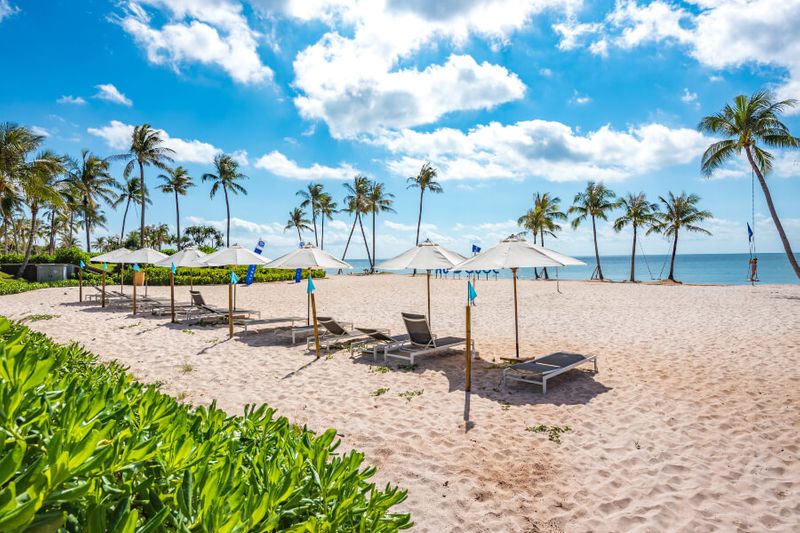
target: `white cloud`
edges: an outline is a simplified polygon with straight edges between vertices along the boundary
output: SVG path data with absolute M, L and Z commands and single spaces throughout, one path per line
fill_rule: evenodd
M 278 151 L 273 151 L 264 155 L 257 160 L 254 165 L 257 168 L 264 169 L 277 176 L 287 178 L 299 180 L 319 180 L 323 179 L 344 180 L 352 178 L 358 171 L 349 164 L 343 164 L 337 167 L 330 167 L 321 165 L 315 163 L 309 167 L 303 167 L 299 165 L 294 161 L 289 159 L 282 153 Z
M 685 10 L 670 3 L 659 0 L 654 1 L 647 5 L 641 6 L 634 0 L 617 1 L 615 9 L 607 18 L 607 22 L 614 27 L 621 29 L 621 33 L 614 39 L 614 43 L 622 48 L 629 49 L 644 43 L 669 39 L 681 43 L 691 42 L 692 38 L 691 31 L 682 26 L 682 22 L 688 14 Z
M 572 50 L 583 46 L 585 40 L 590 36 L 595 35 L 602 30 L 602 24 L 598 23 L 580 23 L 574 18 L 569 18 L 563 22 L 555 24 L 551 27 L 561 38 L 558 45 L 558 48 L 565 51 Z
M 539 71 L 540 75 L 544 77 L 552 77 L 553 73 L 552 69 L 548 68 L 541 68 Z
M 113 84 L 100 84 L 95 86 L 99 91 L 94 95 L 94 98 L 105 100 L 114 103 L 129 107 L 133 106 L 133 102 L 116 88 Z
M 591 98 L 587 95 L 581 95 L 576 89 L 573 94 L 573 96 L 570 100 L 570 103 L 581 105 L 585 105 L 591 102 Z
M 31 131 L 36 135 L 38 135 L 46 137 L 50 136 L 50 132 L 44 128 L 39 126 L 35 125 L 31 127 Z
M 261 35 L 250 27 L 243 13 L 242 4 L 228 0 L 139 0 L 129 2 L 127 12 L 120 20 L 121 25 L 147 53 L 148 60 L 155 64 L 167 64 L 178 70 L 181 65 L 195 63 L 218 66 L 237 82 L 246 84 L 270 81 L 273 75 L 272 70 L 263 64 L 257 50 Z M 153 27 L 150 15 L 141 5 L 147 5 L 161 10 L 170 16 L 169 22 L 159 28 Z
M 242 149 L 235 151 L 231 154 L 231 158 L 242 166 L 245 167 L 249 165 L 248 152 L 245 150 Z
M 175 137 L 170 137 L 166 131 L 160 129 L 165 145 L 175 151 L 174 159 L 178 162 L 210 164 L 217 155 L 223 151 L 211 144 L 196 140 L 186 140 Z M 110 147 L 117 150 L 126 150 L 130 148 L 131 138 L 135 127 L 113 119 L 108 125 L 98 128 L 87 128 L 88 133 L 103 138 Z
M 64 95 L 59 98 L 55 101 L 59 104 L 86 105 L 86 100 L 80 96 L 76 97 L 69 95 Z
M 697 92 L 691 92 L 688 88 L 684 88 L 683 93 L 681 96 L 681 101 L 688 104 L 697 103 L 698 97 Z
M 516 180 L 537 176 L 553 181 L 566 181 L 591 179 L 618 180 L 693 161 L 712 141 L 693 129 L 683 128 L 670 128 L 660 124 L 646 124 L 619 131 L 607 125 L 584 135 L 559 122 L 539 120 L 529 120 L 506 125 L 495 122 L 478 126 L 466 132 L 450 128 L 440 128 L 426 134 L 407 129 L 375 138 L 371 142 L 385 146 L 396 157 L 386 163 L 392 171 L 403 176 L 412 175 L 423 161 L 431 161 L 439 168 L 441 180 L 508 178 Z
M 15 14 L 19 12 L 19 8 L 10 4 L 8 0 L 0 0 L 0 21 Z

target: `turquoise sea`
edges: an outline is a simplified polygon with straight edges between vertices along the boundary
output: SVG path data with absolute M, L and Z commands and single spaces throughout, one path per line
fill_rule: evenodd
M 676 258 L 675 275 L 677 280 L 688 283 L 705 284 L 748 284 L 748 254 L 679 254 Z M 759 275 L 761 284 L 798 284 L 798 279 L 794 274 L 784 253 L 758 253 Z M 666 278 L 669 271 L 669 256 L 657 255 L 637 256 L 636 265 L 636 278 L 640 281 L 649 281 L 653 279 Z M 601 256 L 601 260 L 604 276 L 612 280 L 627 280 L 629 276 L 630 256 Z M 566 280 L 588 280 L 595 266 L 595 256 L 579 256 L 588 266 L 565 267 L 558 269 L 558 278 Z M 367 260 L 346 259 L 354 268 L 354 272 L 358 272 L 369 266 Z M 533 277 L 533 269 L 519 269 L 519 277 L 528 278 Z M 498 272 L 498 277 L 510 278 L 512 273 L 508 270 Z M 552 269 L 548 269 L 550 276 L 554 277 L 555 273 Z

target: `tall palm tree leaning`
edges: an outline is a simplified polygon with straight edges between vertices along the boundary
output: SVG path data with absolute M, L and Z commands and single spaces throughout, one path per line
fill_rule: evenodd
M 357 222 L 360 226 L 367 254 L 369 264 L 372 265 L 372 261 L 369 248 L 361 219 L 361 215 L 368 212 L 367 203 L 367 197 L 370 186 L 370 181 L 366 176 L 359 174 L 354 177 L 352 184 L 347 183 L 343 185 L 348 193 L 344 200 L 346 206 L 343 210 L 346 212 L 354 215 L 353 224 L 343 253 L 342 260 L 345 259 L 354 230 Z
M 569 208 L 568 213 L 576 216 L 571 223 L 572 229 L 577 229 L 582 221 L 590 218 L 592 223 L 593 237 L 596 260 L 596 272 L 599 280 L 604 280 L 600 259 L 597 238 L 596 219 L 607 220 L 608 213 L 617 208 L 619 204 L 615 200 L 616 194 L 602 183 L 589 181 L 585 190 L 577 194 L 574 199 L 573 206 Z
M 304 209 L 297 207 L 289 212 L 289 218 L 285 227 L 284 231 L 295 228 L 298 234 L 298 242 L 302 242 L 302 231 L 312 229 L 309 225 L 310 221 L 304 217 L 306 216 Z
M 419 244 L 421 224 L 422 219 L 424 194 L 427 189 L 432 193 L 441 194 L 443 191 L 442 185 L 435 179 L 438 177 L 438 171 L 431 166 L 430 162 L 426 162 L 421 168 L 418 174 L 407 179 L 408 184 L 408 188 L 419 188 L 420 194 L 418 221 L 416 232 L 415 246 Z M 413 273 L 416 274 L 416 269 Z
M 120 159 L 128 159 L 124 172 L 124 177 L 128 178 L 137 165 L 139 170 L 139 178 L 142 190 L 146 190 L 146 184 L 144 174 L 144 167 L 152 165 L 163 170 L 168 170 L 168 163 L 173 162 L 172 156 L 176 153 L 167 147 L 160 131 L 154 129 L 148 124 L 143 124 L 135 127 L 132 136 L 131 146 L 128 152 L 114 157 Z M 140 200 L 141 216 L 139 237 L 141 247 L 145 247 L 144 240 L 146 219 L 145 214 L 145 195 L 142 195 Z
M 370 184 L 366 199 L 368 212 L 372 214 L 372 257 L 371 272 L 375 271 L 376 255 L 376 218 L 379 213 L 396 212 L 392 207 L 394 195 L 390 193 L 385 192 L 385 184 L 373 180 Z
M 320 196 L 318 201 L 319 205 L 319 211 L 321 222 L 320 249 L 324 249 L 324 231 L 326 218 L 331 221 L 334 213 L 338 212 L 337 208 L 338 206 L 329 193 L 322 193 Z
M 673 238 L 672 254 L 668 279 L 675 282 L 674 269 L 678 240 L 679 231 L 683 228 L 687 231 L 712 235 L 709 231 L 699 226 L 700 223 L 713 216 L 709 211 L 701 210 L 697 207 L 700 197 L 695 194 L 687 195 L 684 191 L 677 197 L 670 191 L 667 198 L 659 197 L 664 209 L 663 213 L 659 214 L 657 222 L 646 233 L 658 232 Z
M 123 215 L 119 244 L 121 247 L 125 237 L 125 228 L 127 216 L 131 203 L 141 203 L 142 190 L 141 190 L 139 178 L 133 178 L 127 177 L 121 187 L 121 191 L 116 198 L 111 204 L 112 208 L 116 209 L 122 202 L 125 202 L 125 209 Z M 146 204 L 151 205 L 152 202 L 146 193 L 144 200 Z
M 202 176 L 202 182 L 211 181 L 212 185 L 210 192 L 210 197 L 212 200 L 220 188 L 223 190 L 226 204 L 227 223 L 226 230 L 226 247 L 230 247 L 230 211 L 229 194 L 237 195 L 240 193 L 247 196 L 247 190 L 238 182 L 248 178 L 239 171 L 239 164 L 229 154 L 220 154 L 215 157 L 214 163 L 216 174 L 207 173 Z
M 300 190 L 295 194 L 303 199 L 299 207 L 303 208 L 310 207 L 312 219 L 315 242 L 315 246 L 319 247 L 319 243 L 316 220 L 319 213 L 319 203 L 321 195 L 324 194 L 323 189 L 323 185 L 319 183 L 309 183 L 306 190 Z
M 84 221 L 87 253 L 91 253 L 90 227 L 91 217 L 90 213 L 98 211 L 98 204 L 100 200 L 111 203 L 116 199 L 115 189 L 120 188 L 109 172 L 109 160 L 100 158 L 96 156 L 87 150 L 83 150 L 81 154 L 81 160 L 70 162 L 68 179 L 78 194 L 82 208 Z
M 168 169 L 166 174 L 161 174 L 157 177 L 164 182 L 157 187 L 160 191 L 169 194 L 174 194 L 175 198 L 176 214 L 177 244 L 179 251 L 182 247 L 180 223 L 179 196 L 186 196 L 188 189 L 195 185 L 192 178 L 188 175 L 188 171 L 183 166 L 178 166 L 173 169 Z
M 765 178 L 772 169 L 773 155 L 760 147 L 759 145 L 775 148 L 800 148 L 800 138 L 791 135 L 786 125 L 779 120 L 779 115 L 786 110 L 797 106 L 797 100 L 791 99 L 776 101 L 769 91 L 762 90 L 753 93 L 749 98 L 743 94 L 736 97 L 733 106 L 726 104 L 720 112 L 704 117 L 697 126 L 699 130 L 726 137 L 726 139 L 712 144 L 703 155 L 700 167 L 705 175 L 709 176 L 729 160 L 744 151 L 751 168 L 758 179 L 774 224 L 778 232 L 788 259 L 797 277 L 800 278 L 800 269 L 776 210 Z
M 635 282 L 635 259 L 637 239 L 637 229 L 644 226 L 648 229 L 659 221 L 658 215 L 659 215 L 658 205 L 647 200 L 644 192 L 636 194 L 630 193 L 620 200 L 619 204 L 624 211 L 622 215 L 615 220 L 613 226 L 615 231 L 619 232 L 629 224 L 632 226 L 633 232 L 631 258 L 630 275 L 629 282 Z

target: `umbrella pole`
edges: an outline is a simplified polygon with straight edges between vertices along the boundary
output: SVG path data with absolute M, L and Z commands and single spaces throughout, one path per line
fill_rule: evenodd
M 469 304 L 467 304 L 466 309 L 466 366 L 465 389 L 466 393 L 471 391 L 471 360 L 472 356 L 471 343 L 471 308 Z
M 193 280 L 191 270 L 189 274 L 190 286 L 190 290 L 193 290 Z
M 175 323 L 176 319 L 175 314 L 175 310 L 174 287 L 174 273 L 170 270 L 170 285 L 171 307 L 171 323 Z
M 124 293 L 124 263 L 120 265 L 120 293 Z
M 82 302 L 83 284 L 83 269 L 79 268 L 78 276 L 79 278 L 79 302 Z
M 308 294 L 307 299 L 307 325 L 311 325 L 311 301 L 312 299 L 310 294 Z
M 517 285 L 517 268 L 512 268 L 513 285 L 514 293 L 514 302 L 515 324 L 515 338 L 516 358 L 519 359 L 519 342 L 518 319 L 518 308 Z
M 101 307 L 105 307 L 106 301 L 106 271 L 104 270 L 102 274 L 102 292 L 101 303 Z
M 233 338 L 233 283 L 229 283 L 229 289 L 228 294 L 229 298 L 229 312 L 228 316 L 229 334 L 229 338 Z
M 315 340 L 315 348 L 316 358 L 319 359 L 320 357 L 320 347 L 318 325 L 317 321 L 316 310 L 315 297 L 313 292 L 309 293 L 312 312 L 313 322 L 313 328 Z
M 133 297 L 132 301 L 133 311 L 133 315 L 136 315 L 137 308 L 136 307 L 136 287 L 135 278 L 133 281 Z
M 428 308 L 427 306 L 428 316 L 428 325 L 430 329 L 431 322 L 431 300 L 430 281 L 431 271 L 429 268 L 427 271 L 427 300 Z

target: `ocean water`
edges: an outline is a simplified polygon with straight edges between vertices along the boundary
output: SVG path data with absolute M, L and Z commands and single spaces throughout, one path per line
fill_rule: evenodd
M 748 254 L 678 254 L 676 258 L 675 271 L 675 278 L 681 282 L 703 284 L 726 284 L 739 285 L 748 284 Z M 798 281 L 784 253 L 760 253 L 758 257 L 758 270 L 761 284 L 797 284 Z M 649 255 L 636 257 L 635 273 L 637 281 L 649 281 L 657 279 L 664 279 L 668 276 L 670 256 L 658 255 Z M 605 278 L 617 281 L 628 280 L 630 265 L 630 256 L 601 256 L 601 264 Z M 595 266 L 595 256 L 578 256 L 588 265 L 558 268 L 558 278 L 566 280 L 585 280 L 589 279 Z M 354 268 L 353 272 L 359 272 L 369 267 L 368 261 L 359 259 L 346 259 Z M 517 272 L 520 278 L 529 278 L 533 276 L 533 269 L 521 269 Z M 511 278 L 511 270 L 501 270 L 497 276 L 501 278 Z M 555 277 L 555 269 L 547 269 L 550 276 Z

